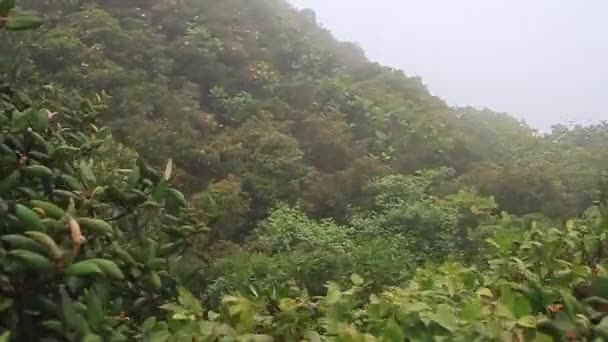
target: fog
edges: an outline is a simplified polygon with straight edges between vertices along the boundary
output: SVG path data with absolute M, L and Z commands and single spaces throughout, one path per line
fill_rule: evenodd
M 431 92 L 455 106 L 470 105 L 510 113 L 543 130 L 554 124 L 572 121 L 584 124 L 608 119 L 608 19 L 608 1 L 602 0 L 573 1 L 565 0 L 291 0 L 294 5 L 314 9 L 321 24 L 333 32 L 337 38 L 356 42 L 364 49 L 371 60 L 402 69 L 409 75 L 421 76 Z

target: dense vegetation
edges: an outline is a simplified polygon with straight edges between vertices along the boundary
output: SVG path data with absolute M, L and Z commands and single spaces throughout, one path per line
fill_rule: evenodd
M 451 108 L 428 92 L 421 81 L 399 71 L 368 62 L 358 46 L 336 41 L 315 22 L 314 12 L 295 10 L 282 0 L 78 0 L 15 1 L 0 0 L 0 334 L 0 341 L 312 341 L 601 341 L 608 337 L 608 255 L 608 180 L 601 170 L 608 170 L 608 123 L 582 127 L 557 126 L 544 135 L 505 114 L 470 108 Z

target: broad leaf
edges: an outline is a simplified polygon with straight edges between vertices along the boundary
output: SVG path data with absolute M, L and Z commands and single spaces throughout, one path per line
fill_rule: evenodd
M 435 314 L 432 319 L 437 323 L 449 331 L 454 332 L 458 327 L 458 320 L 452 311 L 452 309 L 446 304 L 441 304 L 437 306 L 437 310 Z

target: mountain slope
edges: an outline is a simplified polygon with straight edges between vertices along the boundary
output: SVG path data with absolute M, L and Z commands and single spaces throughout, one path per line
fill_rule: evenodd
M 403 72 L 369 62 L 361 49 L 350 43 L 338 42 L 315 22 L 314 12 L 294 10 L 283 0 L 187 0 L 135 1 L 88 0 L 72 2 L 52 0 L 22 2 L 24 6 L 47 14 L 45 30 L 19 38 L 2 36 L 2 46 L 29 45 L 27 63 L 3 63 L 3 68 L 19 75 L 19 82 L 55 83 L 92 92 L 105 91 L 112 97 L 104 117 L 118 138 L 158 165 L 171 156 L 179 168 L 179 180 L 191 195 L 214 183 L 223 194 L 199 194 L 198 198 L 229 197 L 226 206 L 211 207 L 201 199 L 212 220 L 237 213 L 242 223 L 264 217 L 274 201 L 302 201 L 309 214 L 341 220 L 349 215 L 349 206 L 362 200 L 359 196 L 364 185 L 375 177 L 390 173 L 410 173 L 421 169 L 447 166 L 456 170 L 454 182 L 477 186 L 486 194 L 495 195 L 503 208 L 518 213 L 539 211 L 559 218 L 577 214 L 589 205 L 589 198 L 578 194 L 587 191 L 595 175 L 584 178 L 583 187 L 570 187 L 570 173 L 585 170 L 589 160 L 581 154 L 559 155 L 560 147 L 550 138 L 542 137 L 507 115 L 471 109 L 453 109 L 429 93 L 420 79 L 406 76 Z M 578 165 L 566 173 L 563 165 Z M 545 208 L 548 202 L 560 209 Z

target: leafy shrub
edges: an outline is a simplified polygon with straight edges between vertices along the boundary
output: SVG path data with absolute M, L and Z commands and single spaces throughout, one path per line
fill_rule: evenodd
M 168 271 L 168 257 L 187 248 L 192 237 L 203 232 L 199 223 L 188 215 L 183 194 L 168 185 L 172 167 L 170 161 L 162 176 L 143 161 L 129 163 L 124 159 L 134 155 L 132 151 L 112 144 L 95 124 L 100 97 L 74 99 L 75 94 L 51 88 L 37 92 L 38 98 L 32 98 L 9 87 L 3 87 L 0 96 L 0 148 L 2 156 L 2 172 L 0 180 L 0 277 L 2 284 L 0 325 L 15 340 L 38 340 L 42 338 L 73 341 L 92 340 L 124 341 L 133 338 L 139 330 L 138 323 L 158 312 L 157 303 L 164 298 L 172 298 L 177 280 Z M 108 148 L 125 153 L 108 155 Z M 115 169 L 120 165 L 130 169 Z

